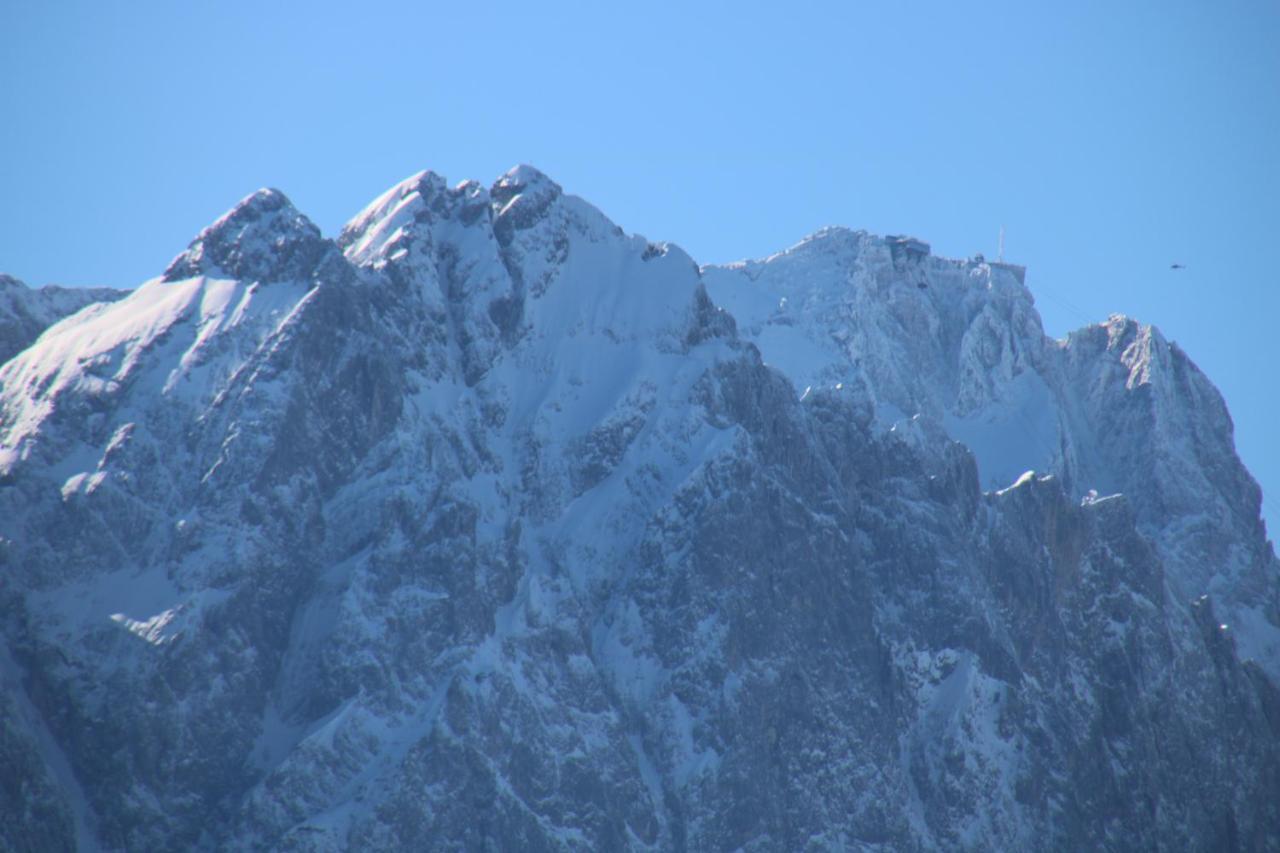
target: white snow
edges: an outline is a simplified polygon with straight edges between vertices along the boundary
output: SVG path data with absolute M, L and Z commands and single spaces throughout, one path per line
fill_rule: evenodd
M 703 269 L 709 294 L 737 319 L 741 333 L 759 347 L 766 362 L 782 371 L 798 389 L 851 385 L 870 396 L 879 422 L 887 428 L 904 420 L 908 411 L 941 421 L 948 433 L 974 451 L 984 488 L 1003 488 L 1025 469 L 1052 470 L 1060 459 L 1060 418 L 1051 386 L 1036 368 L 1037 350 L 1044 340 L 1018 341 L 1028 324 L 1042 338 L 1029 293 L 1009 272 L 982 265 L 929 257 L 908 266 L 895 259 L 882 237 L 839 229 L 826 229 L 785 252 L 760 261 Z
M 921 447 L 949 435 L 974 451 L 982 488 L 1003 492 L 1070 473 L 1086 507 L 1113 499 L 1111 486 L 1072 462 L 1101 441 L 1085 414 L 1092 388 L 1068 388 L 1061 363 L 1077 350 L 1046 342 L 1029 292 L 1008 268 L 928 257 L 905 265 L 878 236 L 831 228 L 763 261 L 699 269 L 680 248 L 623 234 L 598 211 L 529 167 L 517 167 L 490 191 L 420 172 L 378 197 L 343 230 L 345 255 L 370 278 L 392 267 L 413 283 L 445 342 L 422 341 L 428 366 L 410 368 L 404 418 L 375 455 L 385 462 L 326 498 L 325 517 L 377 530 L 387 498 L 395 494 L 423 518 L 453 498 L 477 509 L 476 540 L 496 544 L 518 523 L 520 575 L 486 638 L 399 687 L 413 707 L 392 708 L 361 691 L 313 721 L 288 717 L 309 689 L 306 659 L 342 631 L 375 656 L 398 609 L 428 612 L 450 596 L 423 583 L 379 599 L 370 588 L 371 549 L 358 543 L 316 580 L 315 598 L 295 615 L 281 682 L 262 718 L 253 761 L 272 781 L 290 777 L 315 786 L 315 812 L 300 823 L 341 839 L 372 800 L 414 747 L 436 727 L 454 680 L 500 677 L 553 712 L 538 666 L 509 641 L 544 630 L 606 588 L 645 534 L 643 526 L 709 463 L 739 448 L 744 433 L 707 424 L 694 391 L 716 361 L 738 357 L 728 343 L 713 339 L 688 348 L 685 338 L 700 281 L 769 365 L 792 381 L 802 400 L 834 389 L 867 402 L 876 424 Z M 70 509 L 112 493 L 113 459 L 147 437 L 178 438 L 208 425 L 233 387 L 274 400 L 280 391 L 256 373 L 257 357 L 286 344 L 289 327 L 308 312 L 317 291 L 302 283 L 258 283 L 203 277 L 173 282 L 153 280 L 119 303 L 93 306 L 51 328 L 30 348 L 0 369 L 0 471 L 10 471 L 41 446 L 52 456 L 43 471 Z M 664 766 L 677 786 L 691 785 L 720 766 L 696 713 L 677 696 L 634 602 L 607 609 L 564 669 L 586 680 L 595 668 L 628 705 L 652 709 L 661 731 L 653 740 L 625 731 L 649 795 L 662 814 Z M 52 584 L 27 596 L 44 638 L 82 652 L 102 629 L 119 630 L 138 655 L 159 654 L 231 593 L 200 588 L 197 572 L 120 565 L 109 573 Z M 903 652 L 919 714 L 903 755 L 922 750 L 935 771 L 943 742 L 965 744 L 961 757 L 1012 811 L 1017 746 L 1000 738 L 995 725 L 1007 686 L 983 672 L 970 651 Z M 1161 339 L 1115 319 L 1103 331 L 1121 352 L 1125 389 L 1159 383 Z M 1260 610 L 1221 610 L 1241 651 L 1280 672 L 1280 632 Z M 104 424 L 94 440 L 57 434 L 59 405 L 87 399 L 101 404 Z M 222 456 L 196 473 L 205 484 L 227 474 L 252 424 L 221 425 Z M 504 340 L 491 318 L 491 304 L 508 298 L 522 305 L 520 334 Z M 560 733 L 575 750 L 606 749 L 610 720 Z M 228 561 L 248 545 L 209 537 L 186 563 Z M 698 624 L 698 648 L 716 655 L 724 626 L 711 616 Z M 196 507 L 174 507 L 177 531 L 199 539 Z M 531 214 L 498 245 L 489 217 Z M 743 684 L 741 673 L 729 673 L 717 689 L 731 706 Z M 967 843 L 991 836 L 986 813 L 968 827 Z M 378 541 L 391 554 L 412 547 L 395 532 Z M 1206 516 L 1170 530 L 1189 537 L 1217 517 Z
M 983 408 L 963 417 L 949 413 L 942 419 L 949 434 L 969 447 L 977 459 L 982 487 L 993 491 L 1012 482 L 1025 470 L 1060 470 L 1060 442 L 1058 406 L 1046 382 L 1037 374 L 1025 371 L 1001 388 L 1000 396 Z

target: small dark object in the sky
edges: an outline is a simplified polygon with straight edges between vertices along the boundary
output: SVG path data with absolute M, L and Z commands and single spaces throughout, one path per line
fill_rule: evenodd
M 919 289 L 927 289 L 928 285 L 925 282 L 921 281 L 923 282 L 918 282 L 917 286 L 918 286 Z
M 1170 270 L 1178 270 L 1185 269 L 1185 265 L 1178 263 L 1174 263 L 1170 265 Z

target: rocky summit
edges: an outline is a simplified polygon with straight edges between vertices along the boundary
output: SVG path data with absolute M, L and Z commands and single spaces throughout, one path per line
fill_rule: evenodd
M 1182 350 L 1152 328 L 1118 315 L 1054 341 L 1045 335 L 1022 268 L 981 259 L 945 260 L 918 239 L 829 228 L 768 259 L 709 268 L 673 245 L 630 235 L 536 169 L 518 166 L 489 187 L 421 172 L 382 194 L 331 240 L 276 190 L 259 190 L 201 233 L 160 275 L 127 294 L 37 291 L 0 279 L 0 847 L 10 850 L 744 850 L 1280 850 L 1280 567 L 1259 516 L 1261 492 L 1234 452 L 1231 420 L 1219 393 Z

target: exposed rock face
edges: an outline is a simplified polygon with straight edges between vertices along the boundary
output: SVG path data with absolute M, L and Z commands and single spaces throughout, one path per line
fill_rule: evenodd
M 1228 415 L 1212 385 L 1159 333 L 1118 317 L 1059 342 L 1046 339 L 1018 270 L 938 259 L 861 232 L 827 231 L 768 261 L 701 271 L 679 248 L 630 236 L 536 170 L 520 166 L 489 188 L 421 173 L 386 192 L 329 242 L 276 191 L 257 192 L 200 235 L 159 280 L 60 325 L 0 368 L 0 559 L 5 567 L 0 748 L 0 837 L 12 849 L 922 849 L 1275 849 L 1280 847 L 1280 692 L 1276 650 L 1280 573 L 1258 518 L 1258 490 L 1233 454 Z
M 166 281 L 177 281 L 202 275 L 256 281 L 288 281 L 308 277 L 328 245 L 317 227 L 297 211 L 282 193 L 273 189 L 262 189 L 244 199 L 234 208 L 199 234 L 186 251 L 173 260 L 163 276 Z
M 919 255 L 904 257 L 891 239 L 831 228 L 766 261 L 703 269 L 710 296 L 736 317 L 745 337 L 758 345 L 765 359 L 801 387 L 840 383 L 857 388 L 871 403 L 883 428 L 949 435 L 975 452 L 983 489 L 1003 489 L 1028 469 L 1057 475 L 1070 498 L 1123 493 L 1130 501 L 1139 529 L 1157 548 L 1177 597 L 1186 602 L 1208 591 L 1216 596 L 1223 620 L 1238 629 L 1247 656 L 1280 679 L 1280 615 L 1276 561 L 1260 521 L 1261 492 L 1234 452 L 1232 423 L 1218 391 L 1179 348 L 1154 329 L 1118 315 L 1055 342 L 1044 335 L 1020 267 Z

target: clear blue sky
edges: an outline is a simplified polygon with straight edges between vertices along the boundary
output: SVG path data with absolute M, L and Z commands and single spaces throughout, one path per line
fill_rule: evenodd
M 1118 311 L 1161 326 L 1219 384 L 1236 419 L 1238 447 L 1268 494 L 1272 534 L 1280 523 L 1280 386 L 1273 340 L 1280 332 L 1280 293 L 1275 258 L 1280 244 L 1280 3 L 707 3 L 690 10 L 683 4 L 150 2 L 7 3 L 0 10 L 0 268 L 32 283 L 133 285 L 158 273 L 195 233 L 241 197 L 264 184 L 281 188 L 329 234 L 388 185 L 421 168 L 488 182 L 517 162 L 532 162 L 632 231 L 678 242 L 704 263 L 768 254 L 827 224 L 918 234 L 943 254 L 994 253 L 998 226 L 1007 226 L 1007 258 L 1024 264 L 1047 328 L 1055 336 Z

